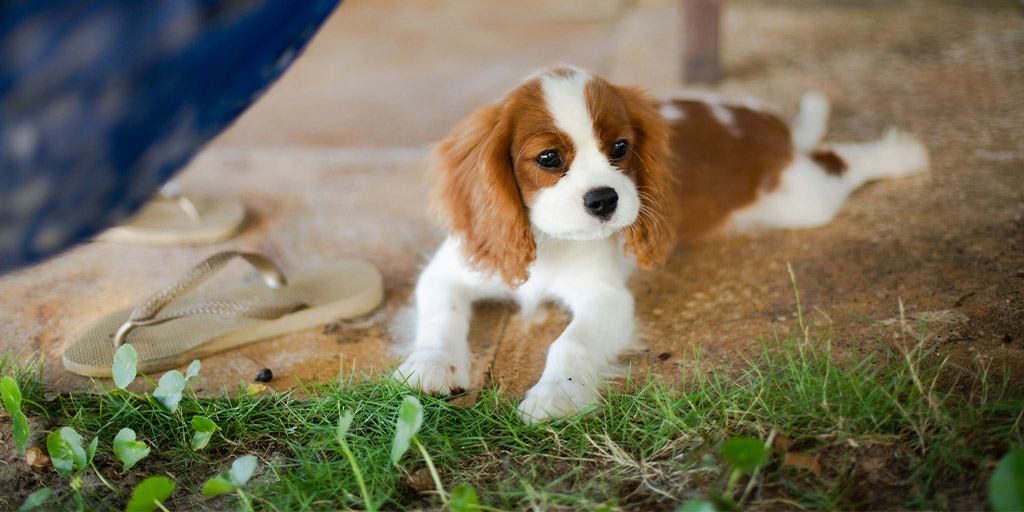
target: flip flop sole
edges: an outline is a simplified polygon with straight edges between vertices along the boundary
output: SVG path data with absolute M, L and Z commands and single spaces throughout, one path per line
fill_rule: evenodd
M 357 259 L 344 259 L 325 265 L 294 271 L 288 275 L 288 285 L 281 289 L 271 289 L 259 282 L 194 294 L 182 298 L 166 308 L 167 313 L 184 310 L 193 305 L 216 300 L 232 301 L 305 302 L 308 307 L 272 320 L 227 319 L 210 315 L 195 315 L 149 326 L 141 326 L 131 331 L 125 342 L 133 345 L 138 354 L 137 369 L 143 373 L 156 372 L 184 364 L 195 359 L 341 319 L 358 316 L 374 310 L 383 301 L 383 281 L 380 272 L 368 261 Z M 100 318 L 70 336 L 65 346 L 63 357 L 64 366 L 71 372 L 88 377 L 110 377 L 115 350 L 113 338 L 117 330 L 129 317 L 134 309 L 130 307 Z
M 163 246 L 184 246 L 213 244 L 231 238 L 241 230 L 247 217 L 244 204 L 239 199 L 214 196 L 188 196 L 201 215 L 198 222 L 191 217 L 175 202 L 154 200 L 148 203 L 125 224 L 111 228 L 97 236 L 96 241 Z

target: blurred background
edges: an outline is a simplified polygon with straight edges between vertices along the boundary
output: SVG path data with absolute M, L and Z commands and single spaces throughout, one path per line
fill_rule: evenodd
M 289 72 L 252 110 L 217 142 L 222 145 L 265 144 L 320 146 L 353 145 L 388 146 L 416 146 L 436 141 L 462 117 L 483 104 L 494 101 L 536 70 L 558 64 L 574 64 L 607 77 L 670 90 L 681 82 L 680 2 L 673 0 L 503 1 L 431 0 L 346 0 L 327 22 L 306 53 Z

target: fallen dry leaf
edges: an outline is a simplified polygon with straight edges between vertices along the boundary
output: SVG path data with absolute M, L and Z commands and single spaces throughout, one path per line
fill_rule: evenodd
M 801 453 L 787 453 L 783 461 L 782 466 L 786 466 L 808 468 L 808 471 L 816 476 L 820 476 L 822 469 L 817 459 L 813 455 Z
M 407 479 L 407 483 L 418 493 L 424 493 L 434 489 L 434 483 L 428 468 L 424 467 L 410 474 Z
M 782 435 L 777 435 L 773 442 L 773 447 L 776 452 L 781 453 L 787 453 L 788 449 L 792 443 L 789 439 Z
M 33 446 L 27 450 L 25 457 L 27 465 L 35 472 L 41 473 L 47 469 L 50 465 L 51 461 L 47 454 L 45 453 L 38 447 Z
M 252 383 L 247 386 L 246 390 L 248 395 L 254 395 L 262 392 L 268 389 L 266 385 L 258 383 Z

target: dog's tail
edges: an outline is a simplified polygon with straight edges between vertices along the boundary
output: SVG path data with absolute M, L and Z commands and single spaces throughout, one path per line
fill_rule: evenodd
M 792 123 L 792 141 L 795 148 L 799 151 L 805 153 L 814 150 L 822 141 L 826 133 L 830 107 L 828 100 L 821 92 L 811 90 L 805 93 L 801 99 L 799 111 Z

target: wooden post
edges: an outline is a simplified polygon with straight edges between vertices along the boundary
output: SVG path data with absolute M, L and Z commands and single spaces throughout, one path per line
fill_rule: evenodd
M 683 11 L 684 15 L 684 81 L 690 83 L 715 83 L 719 81 L 721 76 L 719 49 L 720 4 L 722 0 L 681 0 L 684 5 Z

